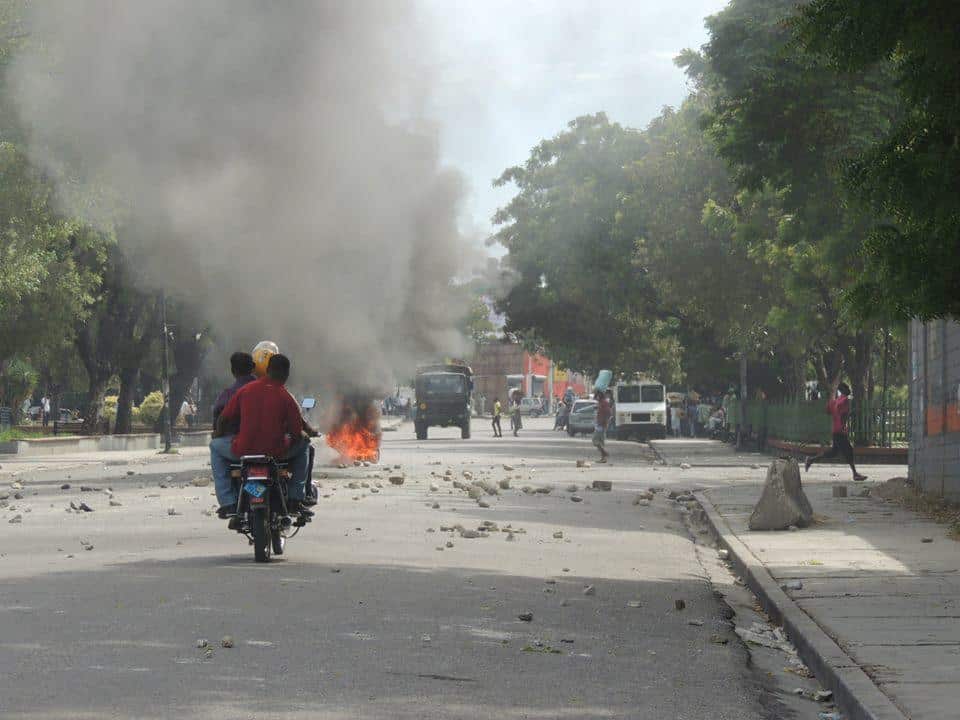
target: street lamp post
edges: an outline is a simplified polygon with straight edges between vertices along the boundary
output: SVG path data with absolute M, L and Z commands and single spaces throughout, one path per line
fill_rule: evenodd
M 170 453 L 172 444 L 172 414 L 170 406 L 170 388 L 168 364 L 168 347 L 169 331 L 167 323 L 165 294 L 162 290 L 160 295 L 161 309 L 161 326 L 162 330 L 161 349 L 161 389 L 164 401 L 163 412 L 164 453 Z

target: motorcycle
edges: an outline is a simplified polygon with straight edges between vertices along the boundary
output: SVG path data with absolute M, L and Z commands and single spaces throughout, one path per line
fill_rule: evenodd
M 256 562 L 269 562 L 271 554 L 282 555 L 287 540 L 295 536 L 304 525 L 310 521 L 310 517 L 304 514 L 292 517 L 288 509 L 288 481 L 291 475 L 287 462 L 265 455 L 241 456 L 240 461 L 231 465 L 231 477 L 240 484 L 235 531 L 247 537 L 254 548 L 254 554 Z

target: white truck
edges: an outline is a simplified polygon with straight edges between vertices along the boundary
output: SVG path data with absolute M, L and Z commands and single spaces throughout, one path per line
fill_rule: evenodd
M 667 433 L 667 403 L 665 386 L 657 381 L 636 379 L 634 380 L 622 380 L 616 383 L 613 389 L 616 437 L 621 440 L 635 437 L 640 440 L 665 438 Z

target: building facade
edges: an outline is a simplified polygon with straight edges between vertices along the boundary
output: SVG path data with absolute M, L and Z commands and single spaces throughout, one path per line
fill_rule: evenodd
M 524 396 L 542 396 L 546 398 L 560 398 L 569 386 L 579 396 L 587 391 L 587 382 L 581 374 L 558 370 L 547 357 L 527 352 L 518 343 L 490 342 L 479 346 L 470 364 L 474 373 L 474 396 L 481 395 L 486 399 L 485 407 L 489 410 L 495 397 L 505 402 L 508 392 L 519 388 Z
M 960 501 L 960 323 L 950 320 L 938 320 L 929 322 L 912 321 L 910 327 L 910 378 L 911 434 L 909 446 L 909 474 L 916 487 L 925 492 L 944 497 L 954 501 Z

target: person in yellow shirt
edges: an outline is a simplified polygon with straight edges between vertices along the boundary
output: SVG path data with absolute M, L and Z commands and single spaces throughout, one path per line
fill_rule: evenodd
M 501 420 L 502 407 L 498 398 L 495 397 L 493 407 L 493 416 L 492 425 L 495 437 L 502 437 Z

